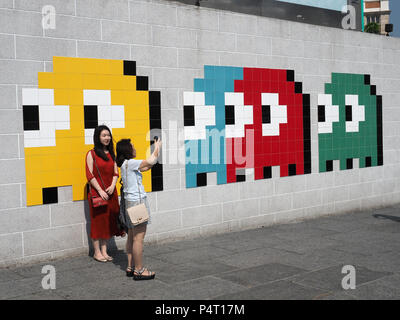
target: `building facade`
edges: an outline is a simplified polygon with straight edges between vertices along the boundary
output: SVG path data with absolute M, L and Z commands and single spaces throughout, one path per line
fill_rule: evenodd
M 390 14 L 391 12 L 389 6 L 389 0 L 379 0 L 381 1 L 373 0 L 364 0 L 364 24 L 366 25 L 370 23 L 375 22 L 380 25 L 380 34 L 386 34 L 385 29 L 385 25 L 390 23 Z

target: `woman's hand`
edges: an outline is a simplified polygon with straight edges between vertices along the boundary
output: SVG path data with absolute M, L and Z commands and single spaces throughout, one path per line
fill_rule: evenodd
M 105 190 L 108 195 L 110 196 L 114 193 L 115 187 L 113 184 L 110 186 Z
M 98 192 L 100 196 L 103 200 L 109 200 L 109 196 L 105 191 L 101 190 Z

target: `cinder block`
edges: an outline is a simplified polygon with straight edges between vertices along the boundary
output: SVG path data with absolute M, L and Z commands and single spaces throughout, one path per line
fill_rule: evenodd
M 186 49 L 178 49 L 178 67 L 183 68 L 191 68 L 196 67 L 200 68 L 204 65 L 219 65 L 219 54 L 215 52 L 211 51 L 198 50 Z
M 25 162 L 22 158 L 22 160 L 0 160 L 0 177 L 2 177 L 2 181 L 6 181 L 8 183 L 25 183 Z
M 139 64 L 143 66 L 166 67 L 177 67 L 177 48 L 170 48 L 147 46 L 143 46 L 133 45 L 131 46 L 132 52 L 132 56 L 135 57 L 135 61 Z
M 242 230 L 257 228 L 270 226 L 275 224 L 275 219 L 276 215 L 274 214 L 270 214 L 266 215 L 262 215 L 255 217 L 247 218 L 240 220 L 241 231 Z
M 200 78 L 202 75 L 200 70 L 181 69 L 161 68 L 155 68 L 153 75 L 153 86 L 157 88 L 180 88 L 184 90 L 189 90 L 193 91 L 193 78 Z
M 170 5 L 155 3 L 134 1 L 130 1 L 130 16 L 131 22 L 139 22 L 146 23 L 154 25 L 161 25 L 176 26 L 177 17 L 177 10 L 175 5 Z
M 104 43 L 88 41 L 78 41 L 77 46 L 77 53 L 79 57 L 84 57 L 106 59 L 113 59 L 130 60 L 130 49 L 129 45 L 123 45 L 108 43 Z
M 267 180 L 260 180 L 250 181 L 252 180 L 247 181 L 247 180 L 249 176 L 246 176 L 246 182 L 244 183 L 238 183 L 240 199 L 260 198 L 273 195 L 274 189 L 273 181 L 271 179 Z
M 205 225 L 213 224 L 222 223 L 222 205 L 212 205 L 210 206 L 201 206 L 192 208 L 184 209 L 182 211 L 182 224 L 183 228 L 200 226 Z
M 65 186 L 61 187 L 58 187 L 58 203 L 68 202 L 72 202 L 73 201 L 72 190 L 72 186 Z
M 150 45 L 152 42 L 151 26 L 142 24 L 132 23 L 126 23 L 122 22 L 102 20 L 102 40 L 116 43 L 139 44 L 146 44 Z
M 44 31 L 46 36 L 57 38 L 65 38 L 81 40 L 101 40 L 101 25 L 100 20 L 85 18 L 76 17 L 70 16 L 57 16 L 55 29 L 47 29 Z
M 163 172 L 163 176 L 164 190 L 177 190 L 181 189 L 180 178 L 180 170 L 173 170 L 175 171 Z
M 151 224 L 148 225 L 148 230 L 149 234 L 156 234 L 181 228 L 181 210 L 174 210 L 172 211 L 166 211 L 152 214 L 151 219 Z
M 19 133 L 21 134 L 18 134 L 18 139 L 19 153 L 19 157 L 20 159 L 25 158 L 24 145 L 24 137 L 23 133 Z
M 27 61 L 5 60 L 0 60 L 0 70 L 2 70 L 2 75 L 0 78 L 0 84 L 37 84 L 38 72 L 44 72 L 43 63 L 39 62 Z
M 221 223 L 209 225 L 205 225 L 200 227 L 200 235 L 203 237 L 207 237 L 215 235 L 227 233 L 241 231 L 240 220 L 230 220 L 232 221 L 228 221 Z
M 272 42 L 270 38 L 255 36 L 241 35 L 237 35 L 236 51 L 241 52 L 258 54 L 271 55 L 271 52 Z
M 275 194 L 280 194 L 296 192 L 300 192 L 306 190 L 306 175 L 301 175 L 297 176 L 293 176 L 274 179 L 275 189 Z
M 0 0 L 0 8 L 7 8 L 12 9 L 13 7 L 13 0 Z
M 192 207 L 200 205 L 200 194 L 198 190 L 192 189 L 185 189 L 187 190 L 167 191 L 161 192 L 157 194 L 157 211 L 167 211 L 181 209 L 187 207 Z
M 254 16 L 232 13 L 227 13 L 222 10 L 219 14 L 219 32 L 226 32 L 239 34 L 243 34 L 256 35 L 257 33 L 257 20 Z
M 284 195 L 274 196 L 266 198 L 262 198 L 260 201 L 260 214 L 263 214 L 268 215 L 282 211 L 287 211 L 292 209 L 293 195 L 291 194 L 286 194 Z
M 331 187 L 335 186 L 334 185 L 334 177 L 331 173 L 327 172 L 329 173 L 315 173 L 306 175 L 306 190 L 321 189 Z
M 372 196 L 373 194 L 373 185 L 371 182 L 368 182 L 364 183 L 356 184 L 349 186 L 349 198 L 350 200 L 362 198 Z
M 335 186 L 339 186 L 343 185 L 354 184 L 359 183 L 359 178 L 360 170 L 341 170 L 337 172 L 334 172 L 335 178 Z
M 258 55 L 257 58 L 257 66 L 261 68 L 273 68 L 280 69 L 278 68 L 284 69 L 289 68 L 288 57 L 278 56 L 274 56 Z
M 0 95 L 3 99 L 0 99 L 0 110 L 3 109 L 15 109 L 17 108 L 16 99 L 16 86 L 14 85 L 0 85 Z
M 313 41 L 317 38 L 320 30 L 317 26 L 309 24 L 297 22 L 294 22 L 290 23 L 290 38 L 294 40 Z
M 306 219 L 312 219 L 324 216 L 333 214 L 335 211 L 334 203 L 333 202 L 328 204 L 323 204 L 322 206 L 318 206 L 310 207 L 304 209 L 304 215 Z
M 195 29 L 207 30 L 211 30 L 218 31 L 218 12 L 204 8 L 199 8 L 199 10 L 194 10 L 191 8 L 181 7 L 177 7 L 177 26 L 186 28 Z
M 228 202 L 232 201 L 236 201 L 240 198 L 240 194 L 239 187 L 237 183 L 230 184 L 213 186 L 202 187 L 200 188 L 201 204 L 204 205 L 214 204 Z
M 379 196 L 375 196 L 362 198 L 361 201 L 361 210 L 369 210 L 376 209 L 384 207 L 384 199 L 381 195 Z
M 158 46 L 162 46 L 178 48 L 197 48 L 197 42 L 196 40 L 197 36 L 197 32 L 193 30 L 184 29 L 180 28 L 168 27 L 158 27 L 154 26 L 152 29 L 152 34 L 153 44 Z
M 16 34 L 23 35 L 32 35 L 41 36 L 43 35 L 42 24 L 42 14 L 40 13 L 24 11 L 9 10 L 5 9 L 0 9 L 0 33 Z
M 75 201 L 70 203 L 63 203 L 55 204 L 50 206 L 51 214 L 51 227 L 55 227 L 75 224 L 84 223 L 90 223 L 90 216 L 89 212 L 85 212 L 85 201 Z
M 11 209 L 4 212 L 0 212 L 0 234 L 14 233 L 32 230 L 48 228 L 50 225 L 50 214 L 48 206 L 34 206 L 32 207 L 15 209 Z
M 317 206 L 322 204 L 322 194 L 320 190 L 314 190 L 312 191 L 301 192 L 295 193 L 293 195 L 293 207 L 294 209 L 310 207 Z
M 341 201 L 335 202 L 335 214 L 358 211 L 361 209 L 361 199 L 359 199 L 357 200 Z
M 13 233 L 15 234 L 0 235 L 0 261 L 7 260 L 11 260 L 15 259 L 22 258 L 23 254 L 22 239 L 22 233 Z
M 78 248 L 83 247 L 83 243 L 82 224 L 78 224 L 76 225 L 31 231 L 24 232 L 24 255 L 34 255 L 56 251 Z
M 34 37 L 16 36 L 16 51 L 17 59 L 26 60 L 30 60 L 51 61 L 53 58 L 53 56 L 61 56 L 76 57 L 76 43 L 72 40 L 54 39 Z
M 349 188 L 353 187 L 351 186 L 347 186 L 343 185 L 345 186 L 327 188 L 322 190 L 322 203 L 325 204 L 329 203 L 333 203 L 337 201 L 342 201 L 349 200 Z
M 14 40 L 14 36 L 10 35 L 0 35 L 0 59 L 11 59 L 15 58 L 15 51 Z
M 273 38 L 272 41 L 272 55 L 286 56 L 295 57 L 304 57 L 304 43 L 303 41 L 293 40 L 289 40 L 278 38 Z
M 345 34 L 346 33 L 350 31 L 346 31 L 339 29 L 320 26 L 319 27 L 320 31 L 319 32 L 319 37 L 318 42 L 325 43 L 329 43 L 344 44 L 345 42 L 344 38 Z
M 0 160 L 5 159 L 10 159 L 17 158 L 20 156 L 19 155 L 18 134 L 15 134 L 11 135 L 0 135 L 0 146 L 1 144 L 3 150 L 1 154 L 0 155 Z
M 230 65 L 239 66 L 256 67 L 257 65 L 257 55 L 253 54 L 236 53 L 222 52 L 218 55 L 220 56 L 220 60 L 222 65 Z
M 10 185 L 0 185 L 0 193 L 6 196 L 0 197 L 0 210 L 12 208 L 17 208 L 21 206 L 20 204 L 21 202 L 20 185 L 18 184 L 14 184 Z M 1 212 L 0 212 L 0 217 L 5 213 Z
M 37 0 L 33 1 L 29 0 L 15 0 L 15 9 L 30 11 L 37 11 L 41 13 L 44 6 L 49 5 L 53 6 L 55 8 L 56 14 L 75 15 L 75 0 Z
M 182 111 L 182 107 L 179 102 L 179 96 L 180 90 L 176 88 L 166 88 L 161 91 L 161 105 L 162 109 L 181 109 Z M 167 127 L 170 129 L 172 128 Z
M 112 0 L 114 1 L 106 0 L 76 0 L 76 15 L 79 16 L 104 19 L 115 20 L 129 21 L 129 6 L 127 0 Z
M 324 59 L 332 59 L 333 53 L 333 48 L 332 44 L 317 43 L 311 42 L 306 42 L 305 45 L 304 56 L 305 58 Z
M 277 224 L 282 224 L 295 222 L 303 220 L 305 216 L 305 212 L 303 211 L 306 209 L 294 209 L 296 210 L 284 211 L 277 214 L 276 213 L 275 222 Z
M 197 38 L 198 43 L 197 48 L 204 50 L 212 50 L 232 52 L 236 50 L 236 40 L 234 34 L 226 33 L 219 33 L 208 31 L 199 31 Z
M 22 111 L 20 110 L 0 110 L 0 134 L 17 134 L 22 132 L 23 130 L 23 124 Z
M 263 17 L 257 17 L 257 34 L 261 36 L 277 37 L 277 35 L 278 35 L 284 39 L 289 38 L 291 29 L 290 26 L 290 22 L 288 21 L 269 18 Z
M 223 221 L 233 220 L 256 216 L 260 213 L 259 205 L 260 201 L 257 199 L 253 199 L 251 200 L 244 200 L 232 202 L 228 202 L 223 204 Z

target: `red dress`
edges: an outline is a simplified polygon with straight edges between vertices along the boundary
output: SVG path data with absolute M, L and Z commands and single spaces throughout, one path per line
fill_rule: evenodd
M 88 201 L 89 203 L 91 222 L 91 232 L 90 237 L 93 239 L 109 239 L 114 236 L 121 236 L 121 233 L 117 225 L 117 218 L 119 214 L 119 209 L 118 194 L 116 188 L 115 189 L 113 195 L 109 197 L 108 204 L 109 205 L 95 208 L 92 207 L 91 201 Z M 95 158 L 96 163 L 99 170 L 106 189 L 112 184 L 113 177 L 119 175 L 114 173 L 114 162 L 112 159 L 110 154 L 106 154 L 110 161 L 105 161 L 100 157 L 97 156 L 93 150 L 92 154 Z M 88 182 L 94 177 L 102 188 L 104 188 L 94 162 L 93 164 L 93 175 L 90 171 L 86 162 L 86 174 Z M 95 188 L 91 187 L 91 191 L 93 195 L 98 195 L 98 194 Z

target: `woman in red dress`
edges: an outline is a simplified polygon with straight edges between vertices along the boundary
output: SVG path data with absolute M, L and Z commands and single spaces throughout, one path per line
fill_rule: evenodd
M 102 262 L 112 261 L 113 259 L 107 253 L 107 242 L 112 236 L 123 236 L 117 225 L 117 220 L 119 213 L 119 204 L 117 191 L 115 187 L 118 179 L 118 170 L 116 165 L 113 141 L 110 129 L 106 126 L 102 125 L 96 128 L 94 132 L 94 148 L 87 153 L 86 158 L 86 173 L 87 179 L 90 184 L 90 193 L 94 196 L 100 196 L 103 200 L 107 200 L 107 205 L 98 207 L 93 207 L 88 195 L 91 221 L 91 231 L 90 236 L 93 240 L 94 254 L 93 258 L 97 261 Z

